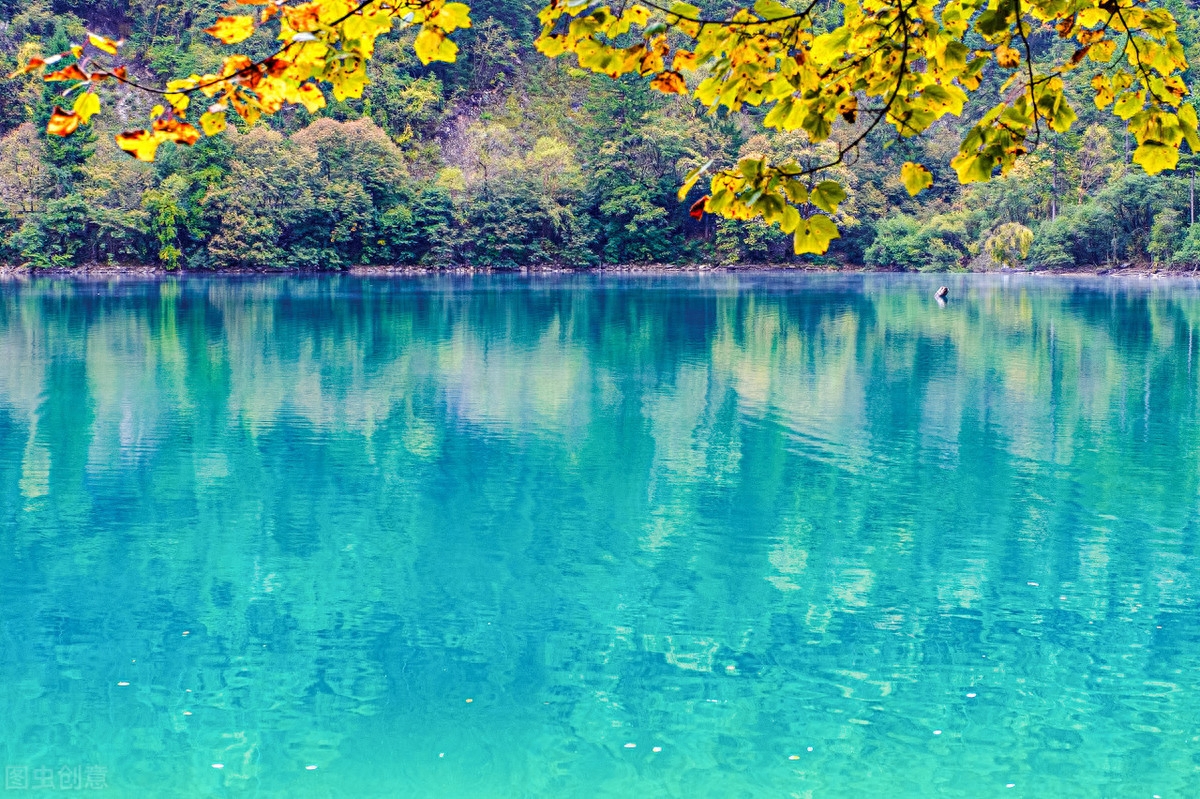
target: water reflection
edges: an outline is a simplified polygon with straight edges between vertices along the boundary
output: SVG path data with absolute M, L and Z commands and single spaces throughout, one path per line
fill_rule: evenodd
M 942 308 L 923 278 L 709 275 L 653 278 L 236 279 L 98 283 L 45 280 L 0 285 L 0 706 L 0 753 L 10 765 L 100 764 L 114 793 L 493 796 L 575 795 L 752 796 L 1004 796 L 1187 795 L 1196 778 L 1197 654 L 1195 547 L 1199 433 L 1192 361 L 1200 295 L 1193 283 L 960 279 Z

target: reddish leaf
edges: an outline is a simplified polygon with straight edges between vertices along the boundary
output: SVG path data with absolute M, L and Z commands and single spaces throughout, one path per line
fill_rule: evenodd
M 71 135 L 79 126 L 81 119 L 77 114 L 64 111 L 61 107 L 55 106 L 47 126 L 47 134 L 65 137 Z
M 687 86 L 681 74 L 677 72 L 670 71 L 666 71 L 657 75 L 650 83 L 651 87 L 661 92 L 671 94 L 687 94 Z
M 75 80 L 86 81 L 90 77 L 85 73 L 74 63 L 60 70 L 46 74 L 43 78 L 44 81 L 51 82 L 69 80 Z

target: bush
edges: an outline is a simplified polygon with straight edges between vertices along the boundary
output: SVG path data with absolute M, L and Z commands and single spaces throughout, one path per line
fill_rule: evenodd
M 961 269 L 968 254 L 966 224 L 959 214 L 941 214 L 923 222 L 911 217 L 902 215 L 883 220 L 876 228 L 875 239 L 865 252 L 864 261 L 871 266 L 930 272 Z

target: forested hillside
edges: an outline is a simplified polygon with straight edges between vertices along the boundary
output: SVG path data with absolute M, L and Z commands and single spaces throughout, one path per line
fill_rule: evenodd
M 778 159 L 798 156 L 809 146 L 802 133 L 765 133 L 754 113 L 710 115 L 689 99 L 662 96 L 635 77 L 612 81 L 545 58 L 533 49 L 537 7 L 519 0 L 472 2 L 473 27 L 453 34 L 461 49 L 457 63 L 422 66 L 405 36 L 379 40 L 363 99 L 333 103 L 315 116 L 294 108 L 251 129 L 235 129 L 187 148 L 165 145 L 152 165 L 133 160 L 117 148 L 110 135 L 134 118 L 143 118 L 154 101 L 141 93 L 110 91 L 107 115 L 68 139 L 47 139 L 43 131 L 55 102 L 55 86 L 32 76 L 0 82 L 0 263 L 63 268 L 90 263 L 157 264 L 170 268 L 343 268 L 358 264 L 514 266 L 658 263 L 811 263 L 928 270 L 1083 267 L 1132 263 L 1190 267 L 1200 263 L 1200 229 L 1195 228 L 1191 180 L 1196 156 L 1185 154 L 1177 171 L 1150 177 L 1130 163 L 1130 136 L 1112 115 L 1096 111 L 1086 88 L 1091 72 L 1071 72 L 1073 102 L 1081 116 L 1068 134 L 1044 134 L 1038 148 L 1004 178 L 963 188 L 949 164 L 971 119 L 946 119 L 919 138 L 898 140 L 892 130 L 878 130 L 836 174 L 850 194 L 841 208 L 841 236 L 826 256 L 794 256 L 789 236 L 758 222 L 692 217 L 674 194 L 687 172 L 712 157 L 720 165 L 757 152 Z M 62 50 L 90 30 L 125 38 L 140 77 L 151 80 L 214 69 L 223 54 L 219 42 L 198 32 L 224 10 L 218 0 L 191 0 L 159 5 L 139 0 L 0 0 L 0 72 L 7 74 L 31 54 Z M 1200 63 L 1200 12 L 1170 1 L 1190 63 Z M 900 164 L 912 160 L 930 165 L 934 187 L 912 199 L 898 178 Z M 1048 56 L 1060 44 L 1049 27 L 1033 36 L 1033 52 Z M 841 20 L 841 4 L 830 2 L 823 15 L 831 27 Z

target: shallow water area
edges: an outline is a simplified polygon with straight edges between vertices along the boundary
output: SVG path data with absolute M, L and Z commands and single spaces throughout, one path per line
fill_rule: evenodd
M 491 797 L 1192 797 L 1200 795 L 1200 614 L 1195 550 L 1200 529 L 1200 282 L 1136 280 L 769 274 L 246 278 L 0 282 L 0 757 L 7 796 L 69 788 L 108 796 Z

